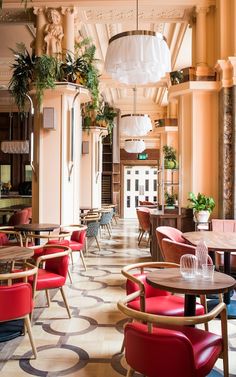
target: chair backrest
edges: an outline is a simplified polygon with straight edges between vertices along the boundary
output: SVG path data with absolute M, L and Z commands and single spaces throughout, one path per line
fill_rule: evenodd
M 28 283 L 18 283 L 8 286 L 0 286 L 0 304 L 1 308 L 0 313 L 0 322 L 5 321 L 12 320 L 17 318 L 22 317 L 32 312 L 33 308 L 32 291 L 31 285 Z
M 212 219 L 211 223 L 212 229 L 213 231 L 230 232 L 236 232 L 236 220 L 226 219 Z
M 10 218 L 8 224 L 9 226 L 13 226 L 21 224 L 27 224 L 29 222 L 28 211 L 29 210 L 26 209 L 22 210 L 13 214 Z
M 163 238 L 162 241 L 162 245 L 163 257 L 166 262 L 177 263 L 178 263 L 179 265 L 181 256 L 185 254 L 191 254 L 195 255 L 196 248 L 193 246 L 186 244 L 178 242 L 165 238 Z
M 136 212 L 138 217 L 139 223 L 140 226 L 143 231 L 149 231 L 150 229 L 150 211 L 147 209 L 137 209 Z
M 59 275 L 65 278 L 66 279 L 68 271 L 69 263 L 69 251 L 66 255 L 53 257 L 50 259 L 46 259 L 44 269 Z M 48 255 L 60 253 L 66 250 L 71 250 L 66 246 L 68 245 L 63 245 L 59 242 L 56 246 L 53 242 L 53 244 L 43 246 L 43 256 L 38 258 L 38 260 L 43 259 L 45 255 L 46 256 Z
M 113 209 L 108 210 L 103 212 L 101 212 L 100 225 L 105 225 L 109 224 L 112 218 L 113 214 Z
M 77 242 L 81 244 L 84 244 L 85 243 L 86 235 L 86 230 L 79 230 L 77 231 L 73 231 L 71 236 L 71 240 L 75 242 Z
M 162 255 L 164 259 L 165 260 L 162 248 L 162 240 L 163 238 L 167 238 L 174 241 L 181 243 L 185 243 L 185 241 L 182 236 L 182 232 L 179 230 L 173 227 L 167 226 L 161 226 L 156 228 L 156 235 L 159 247 L 161 251 Z
M 32 220 L 32 207 L 25 207 L 27 208 L 23 208 L 28 211 L 28 222 L 30 223 Z
M 86 223 L 87 227 L 86 233 L 86 237 L 96 237 L 98 234 L 99 229 L 100 225 L 99 221 L 90 221 Z

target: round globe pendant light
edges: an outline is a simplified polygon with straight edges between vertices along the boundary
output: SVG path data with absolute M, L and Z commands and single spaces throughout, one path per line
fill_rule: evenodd
M 166 42 L 162 34 L 160 33 L 144 30 L 138 30 L 138 0 L 136 0 L 136 30 L 120 33 L 114 36 L 110 39 L 105 60 L 105 71 L 110 74 L 112 78 L 126 84 L 145 84 L 159 81 L 165 74 L 167 72 L 171 71 L 171 65 L 170 52 Z
M 143 140 L 139 139 L 128 139 L 124 141 L 126 142 L 125 143 L 124 148 L 126 152 L 131 153 L 140 153 L 144 151 L 146 147 L 145 142 Z

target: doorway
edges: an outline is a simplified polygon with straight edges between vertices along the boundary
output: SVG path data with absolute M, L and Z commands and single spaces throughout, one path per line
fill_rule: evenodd
M 157 201 L 157 168 L 150 166 L 124 166 L 124 201 L 123 199 L 124 207 L 124 218 L 129 219 L 136 218 L 136 209 L 139 205 L 140 200 L 155 202 Z

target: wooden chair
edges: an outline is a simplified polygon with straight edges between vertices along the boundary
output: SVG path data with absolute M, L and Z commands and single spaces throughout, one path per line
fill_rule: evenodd
M 1 227 L 0 228 L 0 246 L 19 246 L 23 247 L 23 239 L 21 233 L 15 230 L 13 226 L 3 226 Z
M 156 228 L 156 235 L 159 247 L 164 260 L 166 260 L 163 254 L 162 245 L 162 239 L 165 238 L 175 241 L 179 243 L 186 243 L 186 242 L 182 236 L 182 232 L 179 230 L 173 227 L 167 226 L 161 226 Z
M 30 315 L 32 315 L 33 309 L 34 307 L 32 290 L 31 285 L 27 282 L 30 277 L 34 282 L 38 269 L 38 268 L 28 263 L 25 263 L 22 270 L 17 272 L 5 273 L 0 274 L 0 322 L 4 322 L 14 320 L 23 319 L 25 327 L 27 330 L 33 353 L 35 358 L 37 358 L 37 352 L 33 337 L 31 326 Z M 7 285 L 2 285 L 2 283 L 7 283 Z
M 150 229 L 151 225 L 150 220 L 150 211 L 147 209 L 144 208 L 140 209 L 136 209 L 136 211 L 139 223 L 139 232 L 138 241 L 138 245 L 140 245 L 144 235 L 147 234 L 148 234 L 147 242 L 147 246 L 148 246 L 150 239 Z
M 86 234 L 87 226 L 83 225 L 80 225 L 73 224 L 69 225 L 62 225 L 60 228 L 61 231 L 65 233 L 66 232 L 70 232 L 70 237 L 68 245 L 72 251 L 71 256 L 72 265 L 74 264 L 73 259 L 73 253 L 75 252 L 79 252 L 85 270 L 87 270 L 86 264 L 84 258 L 83 251 L 84 249 L 86 253 L 87 252 L 86 247 L 87 249 L 86 240 Z
M 195 376 L 200 377 L 204 377 L 208 375 L 219 357 L 223 358 L 224 377 L 229 377 L 228 358 L 227 317 L 226 306 L 223 302 L 219 303 L 211 312 L 203 315 L 191 317 L 174 317 L 150 314 L 134 310 L 127 305 L 139 296 L 140 292 L 136 292 L 119 301 L 118 306 L 119 310 L 131 319 L 137 321 L 126 324 L 124 332 L 125 342 L 125 354 L 126 360 L 129 366 L 126 376 L 129 377 L 133 376 L 135 371 L 150 377 L 191 377 Z M 207 324 L 219 315 L 221 322 L 221 336 L 191 326 L 199 324 Z

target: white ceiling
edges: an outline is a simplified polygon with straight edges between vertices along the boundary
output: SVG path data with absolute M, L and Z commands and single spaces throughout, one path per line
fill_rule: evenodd
M 101 91 L 108 102 L 121 109 L 123 113 L 132 111 L 133 101 L 133 91 L 130 87 L 113 81 L 103 70 L 104 61 L 108 44 L 109 38 L 120 32 L 135 29 L 136 21 L 136 1 L 118 0 L 114 1 L 106 0 L 88 0 L 71 2 L 67 0 L 45 2 L 34 0 L 29 6 L 33 5 L 64 6 L 74 5 L 76 10 L 76 20 L 75 25 L 76 37 L 91 37 L 97 48 L 97 56 L 99 68 L 101 72 Z M 195 6 L 199 4 L 212 4 L 213 0 L 159 0 L 139 0 L 139 10 L 138 14 L 139 24 L 139 29 L 157 31 L 163 33 L 171 52 L 172 70 L 189 66 L 191 65 L 191 30 L 189 26 Z M 6 8 L 12 8 L 12 10 L 4 9 L 0 17 L 0 84 L 6 84 L 9 74 L 8 64 L 11 58 L 9 47 L 15 47 L 17 42 L 23 42 L 29 47 L 33 39 L 34 29 L 32 22 L 26 22 L 23 8 L 16 12 L 15 7 L 17 2 L 13 0 L 4 1 Z M 137 110 L 147 112 L 154 118 L 160 116 L 164 111 L 163 107 L 167 102 L 167 81 L 164 77 L 159 83 L 139 87 L 137 91 Z M 17 23 L 11 22 L 9 27 L 9 20 L 14 21 L 14 11 Z

